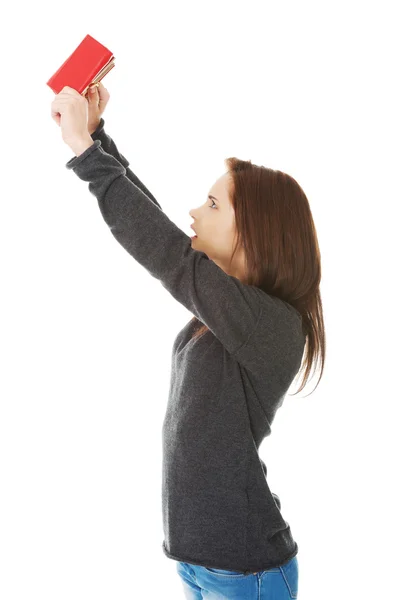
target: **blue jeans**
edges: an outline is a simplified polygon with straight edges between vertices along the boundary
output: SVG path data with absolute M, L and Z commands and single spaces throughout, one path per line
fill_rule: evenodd
M 232 571 L 206 567 L 177 561 L 177 571 L 182 580 L 186 600 L 193 600 L 244 600 L 289 600 L 297 598 L 298 592 L 298 561 L 296 555 L 291 560 L 282 566 L 258 572 L 254 574 L 245 574 L 239 571 Z

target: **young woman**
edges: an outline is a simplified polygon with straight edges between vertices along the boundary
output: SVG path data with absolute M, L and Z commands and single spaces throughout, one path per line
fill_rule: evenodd
M 196 237 L 190 238 L 167 217 L 157 200 L 129 168 L 129 163 L 104 130 L 103 112 L 110 96 L 102 84 L 88 97 L 89 113 L 88 130 L 92 139 L 65 165 L 84 181 L 98 200 L 99 208 L 115 239 L 194 316 L 177 335 L 172 348 L 169 398 L 162 429 L 163 453 L 162 509 L 165 538 L 161 546 L 166 556 L 175 560 L 187 599 L 224 598 L 249 600 L 297 598 L 298 588 L 298 546 L 282 513 L 280 498 L 269 489 L 266 466 L 258 453 L 262 440 L 271 433 L 271 424 L 305 358 L 302 390 L 316 355 L 322 356 L 322 375 L 325 353 L 325 336 L 320 292 L 321 262 L 316 232 L 307 198 L 298 183 L 287 174 L 235 158 L 226 159 L 228 170 L 214 183 L 203 205 L 190 211 Z

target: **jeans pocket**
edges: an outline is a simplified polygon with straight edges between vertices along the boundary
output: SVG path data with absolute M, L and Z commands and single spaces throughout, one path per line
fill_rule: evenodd
M 298 560 L 296 555 L 290 561 L 279 568 L 281 572 L 289 592 L 291 598 L 296 599 L 298 595 Z

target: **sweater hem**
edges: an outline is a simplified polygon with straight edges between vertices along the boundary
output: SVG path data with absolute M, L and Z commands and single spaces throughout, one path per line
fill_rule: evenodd
M 235 565 L 230 565 L 229 570 L 241 571 L 246 575 L 261 571 L 266 571 L 274 568 L 278 568 L 284 565 L 294 558 L 298 553 L 298 546 L 296 542 L 294 542 L 295 548 L 291 554 L 284 560 L 276 564 L 266 562 L 260 566 L 255 565 L 246 569 L 241 566 Z M 179 562 L 184 562 L 208 568 L 220 568 L 226 569 L 227 567 L 216 566 L 213 561 L 208 561 L 206 562 L 197 560 L 191 557 L 180 555 L 180 556 L 173 554 L 166 549 L 165 540 L 162 543 L 162 549 L 165 555 L 169 558 Z

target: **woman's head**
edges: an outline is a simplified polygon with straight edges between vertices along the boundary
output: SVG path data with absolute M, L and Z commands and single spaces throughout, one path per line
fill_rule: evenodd
M 246 269 L 243 248 L 239 249 L 235 256 L 233 256 L 236 232 L 235 212 L 232 202 L 232 177 L 228 171 L 218 179 L 210 189 L 205 202 L 199 207 L 189 211 L 190 216 L 194 219 L 193 228 L 197 237 L 192 240 L 192 247 L 197 250 L 202 251 L 222 269 L 228 274 L 236 277 L 244 282 Z
M 293 177 L 281 171 L 257 165 L 234 157 L 224 160 L 229 170 L 210 187 L 205 203 L 189 213 L 194 220 L 193 227 L 198 237 L 192 240 L 192 248 L 203 252 L 227 273 L 236 277 L 248 285 L 254 285 L 292 305 L 302 316 L 303 332 L 306 337 L 306 368 L 303 384 L 299 391 L 303 389 L 313 362 L 320 353 L 322 365 L 321 376 L 324 368 L 325 350 L 325 335 L 322 306 L 319 287 L 321 279 L 321 258 L 316 231 L 308 200 L 302 188 Z M 199 335 L 208 328 L 202 326 L 195 334 Z

